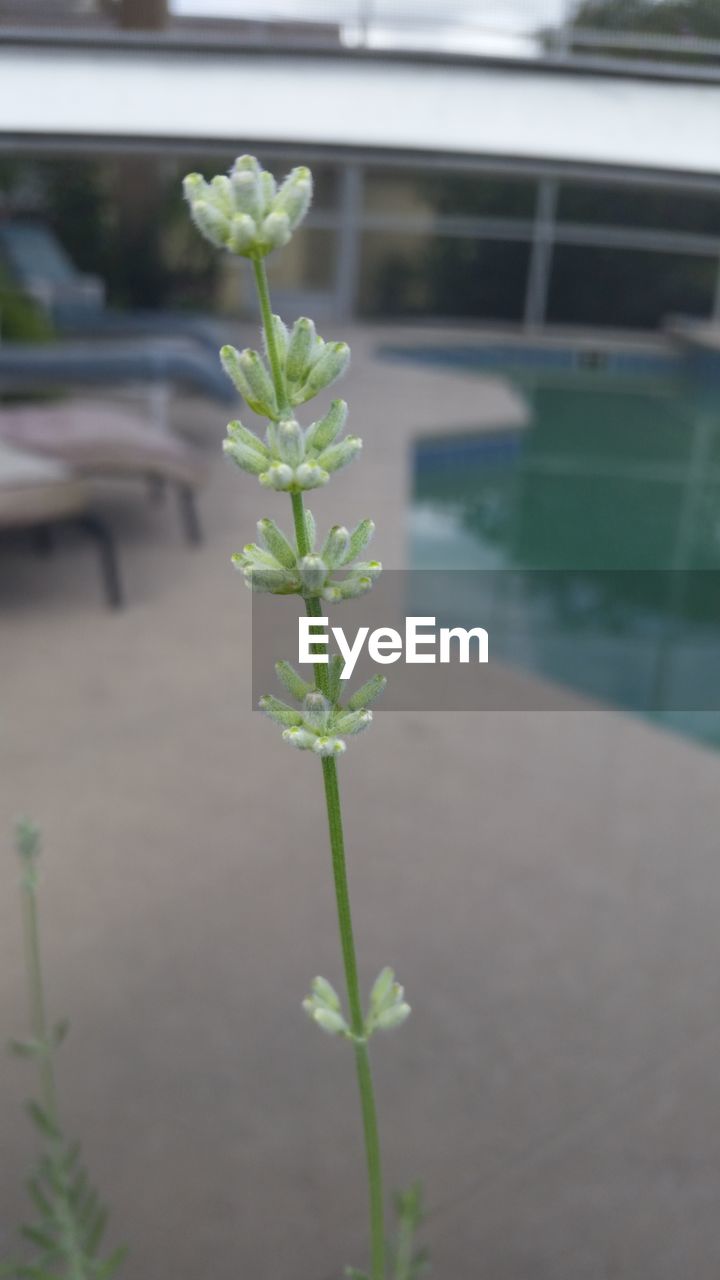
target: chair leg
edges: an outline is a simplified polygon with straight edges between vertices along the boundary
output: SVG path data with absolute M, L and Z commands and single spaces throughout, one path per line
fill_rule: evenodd
M 198 545 L 202 543 L 203 537 L 197 509 L 194 489 L 187 485 L 177 485 L 177 492 L 182 526 L 187 540 L 191 545 Z
M 98 549 L 105 596 L 108 606 L 112 608 L 121 608 L 124 603 L 124 598 L 115 543 L 111 532 L 107 524 L 94 514 L 87 514 L 77 519 L 78 526 L 92 538 Z

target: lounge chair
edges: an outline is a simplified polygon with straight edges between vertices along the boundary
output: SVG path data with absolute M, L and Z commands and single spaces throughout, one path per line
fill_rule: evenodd
M 49 547 L 54 526 L 71 523 L 92 538 L 99 552 L 103 584 L 107 602 L 112 608 L 122 605 L 122 589 L 116 552 L 112 536 L 104 522 L 91 511 L 89 490 L 85 483 L 74 474 L 72 469 L 59 462 L 29 454 L 0 441 L 0 534 L 24 530 L 32 531 L 42 546 Z
M 106 307 L 104 282 L 98 277 L 79 272 L 52 229 L 42 221 L 23 218 L 0 223 L 0 258 L 18 288 L 38 302 L 49 315 L 60 335 L 87 334 L 99 337 L 129 337 L 142 335 L 189 338 L 216 354 L 222 340 L 213 318 L 189 312 L 136 310 L 121 312 Z
M 0 438 L 11 446 L 58 460 L 85 476 L 125 476 L 151 480 L 157 489 L 170 482 L 177 490 L 184 530 L 189 541 L 197 544 L 201 536 L 195 501 L 196 492 L 206 478 L 206 467 L 199 452 L 167 431 L 154 429 L 133 413 L 112 403 L 87 400 L 69 400 L 60 402 L 0 406 Z

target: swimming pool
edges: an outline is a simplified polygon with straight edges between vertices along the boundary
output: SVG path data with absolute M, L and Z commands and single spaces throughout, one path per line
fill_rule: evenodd
M 477 431 L 448 428 L 416 443 L 410 551 L 412 568 L 484 569 L 524 577 L 523 607 L 536 621 L 532 645 L 498 627 L 495 652 L 517 664 L 609 704 L 641 712 L 694 737 L 720 747 L 720 390 L 672 352 L 585 352 L 497 346 L 441 348 L 393 348 L 393 357 L 450 365 L 477 372 L 501 372 L 522 396 L 528 409 L 527 427 Z

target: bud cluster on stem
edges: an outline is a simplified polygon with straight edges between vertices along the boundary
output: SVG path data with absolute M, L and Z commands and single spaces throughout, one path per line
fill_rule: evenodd
M 381 569 L 380 561 L 360 559 L 375 529 L 368 518 L 352 529 L 334 524 L 318 547 L 314 518 L 304 507 L 303 492 L 328 484 L 331 476 L 357 458 L 363 441 L 343 433 L 349 409 L 343 400 L 334 400 L 324 414 L 302 427 L 295 411 L 333 384 L 347 369 L 351 353 L 346 343 L 322 339 L 311 320 L 303 316 L 289 328 L 272 312 L 264 258 L 285 245 L 310 209 L 313 179 L 307 167 L 295 168 L 281 185 L 250 156 L 240 156 L 229 172 L 206 181 L 196 173 L 185 178 L 184 190 L 196 228 L 215 246 L 251 259 L 262 317 L 264 352 L 224 346 L 220 353 L 222 365 L 251 412 L 266 421 L 259 433 L 237 420 L 230 422 L 223 448 L 227 457 L 266 488 L 290 494 L 295 535 L 289 538 L 271 518 L 258 522 L 258 543 L 249 543 L 232 558 L 251 590 L 302 596 L 309 616 L 320 616 L 320 602 L 339 603 L 369 590 Z M 400 1025 L 411 1012 L 391 969 L 383 969 L 371 991 L 367 1011 L 363 1012 L 353 932 L 336 761 L 346 750 L 346 740 L 372 725 L 371 703 L 383 692 L 384 677 L 371 679 L 343 703 L 340 698 L 342 659 L 336 655 L 327 666 L 316 664 L 314 686 L 303 680 L 287 661 L 277 664 L 277 676 L 296 706 L 268 694 L 259 703 L 265 713 L 282 727 L 285 742 L 321 758 L 338 920 L 348 1000 L 347 1016 L 343 1013 L 339 996 L 327 980 L 317 977 L 303 1007 L 325 1032 L 346 1037 L 354 1046 L 365 1142 L 370 1206 L 371 1280 L 387 1280 L 382 1174 L 377 1119 L 367 1042 L 373 1031 Z

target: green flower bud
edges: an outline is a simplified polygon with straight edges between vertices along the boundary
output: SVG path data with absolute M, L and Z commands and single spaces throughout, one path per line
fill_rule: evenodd
M 306 433 L 306 447 L 321 450 L 329 446 L 344 427 L 348 413 L 348 407 L 345 401 L 341 400 L 333 401 L 327 414 L 321 419 L 311 424 Z
M 334 731 L 341 735 L 352 735 L 360 733 L 372 723 L 373 716 L 371 711 L 367 709 L 353 711 L 349 711 L 337 717 L 333 723 L 333 727 Z
M 267 170 L 261 170 L 260 177 L 260 182 L 265 212 L 268 212 L 277 193 L 277 184 L 273 175 Z
M 305 382 L 299 393 L 300 399 L 296 402 L 301 403 L 311 398 L 338 379 L 346 371 L 350 358 L 350 347 L 342 341 L 336 343 L 327 343 L 323 352 L 319 358 L 312 366 Z
M 303 462 L 305 450 L 303 433 L 297 421 L 293 419 L 283 419 L 277 424 L 275 436 L 277 444 L 277 449 L 282 460 L 292 467 L 297 467 Z
M 375 523 L 370 519 L 365 519 L 358 524 L 351 534 L 347 553 L 343 563 L 346 564 L 355 559 L 369 543 L 375 531 Z
M 265 695 L 259 699 L 259 707 L 272 719 L 279 724 L 289 727 L 298 727 L 302 725 L 303 717 L 298 711 L 271 695 Z
M 233 215 L 230 223 L 229 234 L 227 245 L 230 250 L 239 255 L 245 255 L 252 250 L 257 236 L 257 226 L 254 220 L 248 215 L 243 213 Z
M 299 382 L 304 378 L 308 363 L 316 342 L 316 334 L 313 320 L 301 316 L 296 322 L 290 335 L 287 352 L 286 367 L 286 374 L 289 381 L 294 383 Z
M 392 999 L 393 988 L 395 984 L 395 975 L 392 968 L 386 966 L 379 974 L 371 990 L 369 1003 L 371 1011 L 376 1012 L 385 1007 L 388 999 Z
M 291 240 L 292 229 L 287 214 L 273 211 L 263 220 L 260 230 L 262 243 L 269 250 L 283 247 Z
M 378 674 L 374 676 L 360 687 L 348 700 L 347 706 L 351 710 L 365 708 L 382 694 L 387 684 L 386 677 Z
M 251 431 L 243 426 L 239 420 L 234 420 L 229 423 L 227 427 L 229 438 L 235 443 L 240 443 L 251 449 L 268 462 L 270 458 L 270 452 L 264 443 Z
M 195 201 L 204 198 L 207 188 L 207 184 L 203 178 L 199 173 L 194 172 L 186 176 L 183 180 L 182 184 L 184 196 L 188 203 L 192 204 Z
M 304 701 L 307 694 L 311 692 L 311 687 L 295 670 L 288 661 L 281 661 L 276 664 L 276 670 L 278 677 L 290 694 L 300 702 Z
M 315 735 L 302 728 L 293 726 L 284 730 L 282 734 L 283 740 L 301 750 L 310 750 L 314 748 L 314 744 L 316 740 Z
M 303 1006 L 317 1024 L 327 1033 L 333 1035 L 347 1035 L 349 1031 L 346 1021 L 341 1014 L 322 1005 L 320 1006 L 313 1005 L 311 1001 L 305 1001 Z
M 324 561 L 316 554 L 309 554 L 298 561 L 298 568 L 304 590 L 308 595 L 317 594 L 321 591 L 327 576 L 327 567 Z
M 411 1013 L 411 1007 L 405 1002 L 393 1005 L 379 1013 L 374 1020 L 374 1026 L 380 1029 L 389 1029 L 401 1025 Z
M 276 568 L 267 568 L 245 562 L 243 572 L 246 583 L 252 591 L 275 594 L 291 594 L 297 592 L 297 580 L 289 571 Z M 242 557 L 233 557 L 233 562 L 240 561 Z
M 293 169 L 282 184 L 273 201 L 273 210 L 287 216 L 291 230 L 295 230 L 307 213 L 311 202 L 313 189 L 311 171 L 307 168 L 303 166 Z
M 292 468 L 286 464 L 280 463 L 273 463 L 267 470 L 263 470 L 259 477 L 260 484 L 266 487 L 271 488 L 277 491 L 288 491 L 293 487 L 294 479 L 294 474 Z
M 285 361 L 286 357 L 289 337 L 287 328 L 279 315 L 272 315 L 272 330 L 277 350 L 281 360 Z M 263 336 L 267 352 L 267 341 L 265 332 L 263 328 Z
M 272 569 L 276 571 L 282 571 L 282 567 L 273 555 L 256 544 L 250 543 L 244 546 L 242 554 L 248 564 Z
M 267 470 L 267 459 L 262 456 L 254 449 L 239 440 L 232 438 L 226 438 L 223 442 L 223 452 L 233 460 L 237 465 L 250 474 L 259 476 Z
M 316 459 L 318 465 L 328 472 L 333 472 L 347 465 L 354 460 L 362 449 L 362 441 L 359 437 L 347 436 L 340 443 L 329 446 Z
M 227 246 L 231 230 L 230 219 L 213 205 L 206 200 L 196 200 L 191 206 L 191 217 L 197 228 L 205 238 L 218 248 L 223 248 Z
M 341 582 L 333 585 L 338 593 L 332 597 L 336 601 L 355 598 L 370 590 L 373 584 L 372 578 L 366 575 L 360 575 L 356 577 L 352 576 Z
M 317 976 L 311 984 L 311 990 L 314 1000 L 328 1008 L 337 1011 L 341 1011 L 341 1000 L 334 988 L 324 977 Z
M 277 404 L 272 382 L 263 362 L 257 352 L 247 349 L 241 352 L 229 345 L 225 345 L 220 352 L 220 357 L 223 368 L 250 408 L 259 415 L 273 418 L 277 417 Z
M 308 490 L 322 486 L 329 481 L 329 473 L 314 461 L 302 463 L 296 470 L 295 475 L 295 481 L 298 487 L 303 490 Z
M 363 576 L 368 576 L 374 581 L 380 574 L 382 570 L 382 564 L 378 561 L 371 561 L 363 562 L 359 561 L 350 567 L 353 574 Z
M 218 175 L 212 178 L 208 189 L 211 203 L 230 218 L 236 211 L 230 179 L 225 175 Z
M 303 712 L 302 716 L 305 726 L 317 733 L 324 733 L 327 728 L 331 711 L 330 703 L 320 691 L 312 691 L 306 695 L 303 704 Z
M 318 755 L 322 757 L 335 757 L 345 753 L 346 746 L 342 739 L 333 737 L 317 737 L 313 743 L 312 750 Z
M 294 568 L 296 561 L 295 551 L 275 522 L 267 518 L 262 518 L 257 525 L 259 534 L 269 551 L 281 565 L 287 568 Z
M 265 212 L 263 195 L 261 187 L 259 169 L 237 168 L 237 161 L 231 170 L 228 184 L 230 188 L 230 196 L 238 213 L 248 215 L 256 224 L 262 221 Z
M 342 526 L 334 526 L 329 532 L 321 550 L 320 554 L 326 565 L 332 569 L 343 563 L 349 545 L 350 537 L 347 529 Z

